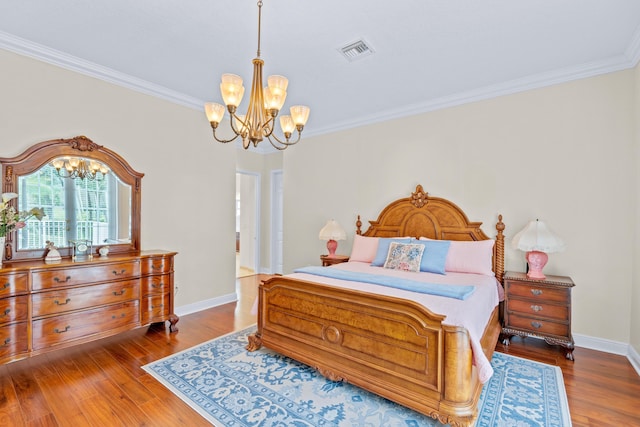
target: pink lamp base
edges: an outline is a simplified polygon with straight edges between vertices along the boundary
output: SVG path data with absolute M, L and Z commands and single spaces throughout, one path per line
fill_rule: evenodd
M 529 270 L 526 276 L 530 279 L 539 280 L 543 280 L 547 277 L 542 273 L 542 271 L 548 260 L 548 256 L 546 253 L 538 251 L 529 251 L 526 255 L 526 259 L 529 266 Z
M 335 253 L 338 245 L 336 240 L 328 240 L 327 243 L 327 248 L 329 252 L 329 253 L 328 257 L 332 258 L 336 256 Z

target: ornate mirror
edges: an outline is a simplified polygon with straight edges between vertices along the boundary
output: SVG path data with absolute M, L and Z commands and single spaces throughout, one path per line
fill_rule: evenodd
M 18 193 L 18 198 L 11 201 L 17 211 L 27 211 L 34 207 L 43 208 L 46 216 L 40 221 L 34 218 L 27 221 L 26 226 L 7 235 L 4 254 L 4 260 L 18 261 L 44 258 L 47 242 L 53 242 L 63 257 L 71 255 L 72 242 L 89 241 L 94 253 L 104 246 L 109 246 L 109 253 L 126 253 L 140 250 L 141 173 L 137 172 L 118 154 L 93 142 L 84 135 L 69 139 L 60 139 L 40 142 L 14 158 L 0 158 L 4 180 L 1 193 Z

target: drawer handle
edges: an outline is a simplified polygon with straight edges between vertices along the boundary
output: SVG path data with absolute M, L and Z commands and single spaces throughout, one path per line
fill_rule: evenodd
M 10 341 L 11 343 L 11 338 L 9 337 L 5 339 L 4 342 L 3 346 L 5 346 L 9 345 Z
M 158 284 L 152 284 L 151 287 L 154 288 L 161 288 L 165 285 L 161 282 Z
M 542 323 L 536 321 L 532 321 L 534 322 L 531 322 L 531 326 L 537 329 L 541 328 L 542 327 Z
M 2 290 L 4 290 L 10 287 L 10 282 L 7 282 L 2 286 Z
M 531 289 L 531 293 L 536 296 L 542 295 L 543 291 L 539 289 Z
M 67 277 L 63 280 L 57 277 L 56 276 L 53 280 L 58 283 L 64 283 L 68 282 L 71 278 L 71 276 L 65 276 Z
M 68 304 L 71 300 L 70 298 L 67 298 L 64 303 L 63 301 L 62 303 L 58 300 L 54 300 L 54 303 L 57 305 L 64 305 Z
M 4 312 L 3 317 L 4 317 L 8 316 L 11 311 L 10 307 L 9 309 L 8 307 Z
M 165 305 L 161 304 L 157 306 L 151 306 L 152 309 L 159 308 L 163 308 L 164 306 Z
M 543 310 L 543 307 L 538 305 L 531 305 L 530 307 L 534 312 L 538 312 Z
M 124 295 L 125 291 L 125 289 L 123 289 L 119 292 L 113 291 L 113 295 L 115 296 L 119 296 Z
M 67 332 L 70 328 L 70 325 L 67 325 L 64 330 L 59 330 L 61 329 L 55 328 L 54 331 L 55 333 L 60 334 Z
M 120 275 L 124 274 L 126 271 L 126 269 L 123 269 L 119 272 L 118 272 L 115 270 L 112 271 L 113 274 L 117 276 Z
M 125 313 L 120 313 L 122 314 L 118 317 L 123 318 L 125 317 Z M 115 319 L 119 316 L 113 315 L 112 314 L 112 319 Z
M 162 265 L 153 265 L 152 263 L 151 269 L 154 270 L 160 270 L 162 269 Z

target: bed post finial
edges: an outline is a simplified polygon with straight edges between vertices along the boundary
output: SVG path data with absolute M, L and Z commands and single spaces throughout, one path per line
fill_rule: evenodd
M 504 236 L 503 232 L 505 228 L 505 225 L 502 221 L 502 216 L 500 213 L 498 216 L 498 221 L 496 224 L 496 229 L 497 231 L 495 248 L 496 252 L 495 254 L 496 258 L 495 263 L 495 272 L 497 280 L 502 283 L 504 273 L 505 269 L 504 260 Z
M 356 234 L 358 235 L 362 235 L 361 227 L 362 225 L 361 219 L 359 214 L 357 217 L 356 226 Z
M 420 208 L 422 207 L 427 203 L 428 193 L 425 193 L 421 185 L 419 183 L 416 187 L 416 191 L 411 195 L 411 202 L 416 208 Z

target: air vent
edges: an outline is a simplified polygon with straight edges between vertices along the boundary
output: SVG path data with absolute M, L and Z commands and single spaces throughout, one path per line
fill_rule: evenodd
M 339 49 L 340 51 L 347 60 L 351 62 L 372 55 L 374 52 L 372 48 L 362 39 L 355 42 L 349 44 Z

